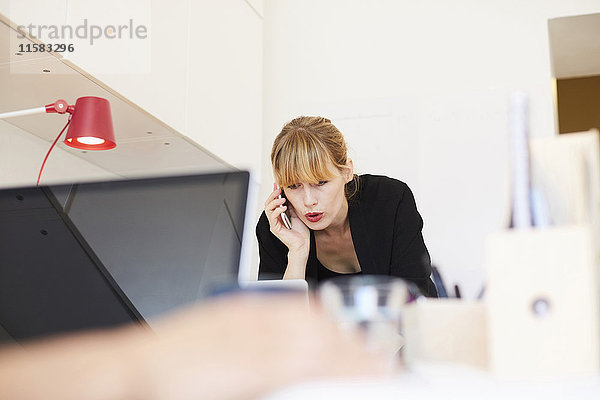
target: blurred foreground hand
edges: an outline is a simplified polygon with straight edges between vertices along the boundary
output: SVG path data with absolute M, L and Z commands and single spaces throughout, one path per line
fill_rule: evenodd
M 47 399 L 65 400 L 160 399 L 178 400 L 197 399 L 249 399 L 258 397 L 286 385 L 317 378 L 382 375 L 385 370 L 385 362 L 367 351 L 359 338 L 340 331 L 335 323 L 319 310 L 309 310 L 304 297 L 293 294 L 239 294 L 221 298 L 178 312 L 160 321 L 153 332 L 141 325 L 55 338 L 27 344 L 23 347 L 13 346 L 0 350 L 0 400 Z

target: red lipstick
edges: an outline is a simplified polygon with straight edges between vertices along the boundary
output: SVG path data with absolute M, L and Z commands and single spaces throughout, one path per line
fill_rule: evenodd
M 309 221 L 315 223 L 319 221 L 322 217 L 323 215 L 322 211 L 321 213 L 306 213 L 305 216 Z

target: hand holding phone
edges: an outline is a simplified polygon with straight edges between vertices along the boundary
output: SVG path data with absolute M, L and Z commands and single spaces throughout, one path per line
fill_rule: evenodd
M 293 206 L 286 197 L 286 193 L 274 181 L 273 186 L 273 192 L 270 193 L 265 202 L 265 215 L 268 221 L 271 233 L 277 237 L 282 243 L 288 247 L 289 251 L 304 255 L 305 252 L 310 249 L 310 230 L 298 217 L 296 212 Z

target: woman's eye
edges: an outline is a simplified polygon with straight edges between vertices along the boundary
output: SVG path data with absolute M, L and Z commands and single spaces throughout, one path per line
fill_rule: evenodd
M 297 188 L 297 184 L 293 184 L 286 187 L 289 189 L 293 189 L 292 190 Z
M 328 181 L 323 180 L 318 182 L 318 186 L 322 186 L 328 182 Z

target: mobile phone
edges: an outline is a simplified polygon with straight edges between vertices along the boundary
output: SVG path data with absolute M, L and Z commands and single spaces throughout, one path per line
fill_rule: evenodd
M 291 222 L 286 212 L 284 212 L 281 214 L 281 218 L 284 225 L 287 229 L 292 229 L 291 226 Z M 282 197 L 285 198 L 285 194 L 282 188 L 281 193 L 278 197 L 280 200 Z M 279 206 L 282 207 L 283 207 L 283 205 Z

